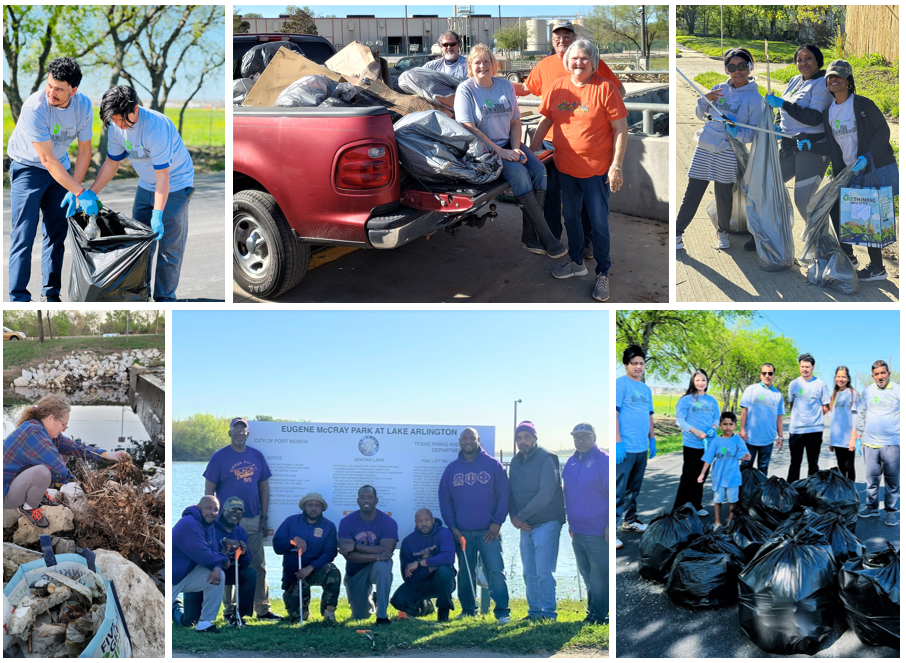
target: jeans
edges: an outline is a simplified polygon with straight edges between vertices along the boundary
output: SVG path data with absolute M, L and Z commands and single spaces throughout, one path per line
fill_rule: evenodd
M 252 567 L 239 567 L 239 612 L 242 617 L 249 617 L 253 614 L 256 573 Z M 182 619 L 182 626 L 192 626 L 198 622 L 202 613 L 203 597 L 203 592 L 186 592 L 184 596 L 184 613 Z M 232 589 L 235 585 L 235 569 L 232 567 L 225 572 L 224 590 L 228 587 Z M 225 612 L 233 612 L 233 604 L 225 605 Z
M 224 572 L 220 569 L 220 584 L 212 584 L 207 581 L 212 570 L 201 566 L 196 566 L 178 583 L 174 586 L 172 594 L 174 604 L 181 593 L 203 592 L 203 600 L 200 615 L 200 621 L 213 622 L 216 618 L 220 606 L 225 576 Z M 180 620 L 180 625 L 185 624 L 184 620 Z
M 560 174 L 552 157 L 545 164 L 547 172 L 547 194 L 545 199 L 544 212 L 545 218 L 551 231 L 557 239 L 561 239 L 563 227 L 561 222 L 562 210 L 562 202 Z M 586 247 L 592 244 L 592 230 L 587 205 L 583 204 L 581 211 L 582 224 Z M 545 141 L 545 150 L 553 147 Z
M 266 615 L 270 610 L 270 603 L 266 573 L 264 547 L 264 537 L 260 533 L 260 516 L 254 517 L 243 517 L 239 524 L 246 530 L 249 540 L 249 550 L 252 555 L 250 567 L 256 570 L 256 586 L 254 599 L 256 615 Z
M 503 168 L 502 175 L 509 182 L 514 197 L 526 195 L 536 190 L 546 191 L 547 185 L 546 171 L 544 166 L 535 154 L 528 149 L 525 144 L 521 144 L 520 148 L 527 156 L 526 164 L 516 161 L 503 160 Z
M 520 552 L 523 568 L 523 576 L 526 588 L 526 597 L 529 608 L 528 617 L 541 617 L 556 620 L 556 581 L 553 575 L 556 568 L 559 546 L 559 540 L 562 524 L 557 521 L 549 521 L 533 528 L 530 532 L 520 531 Z
M 459 566 L 458 585 L 458 595 L 463 613 L 477 615 L 476 587 L 475 580 L 479 556 L 487 578 L 491 597 L 495 603 L 494 611 L 495 619 L 510 615 L 508 590 L 504 573 L 504 566 L 500 535 L 495 541 L 488 543 L 483 541 L 488 529 L 473 531 L 461 531 L 462 536 L 466 539 L 466 549 L 465 553 L 457 548 Z
M 31 274 L 31 256 L 40 216 L 43 236 L 41 269 L 43 282 L 42 294 L 47 297 L 60 295 L 63 260 L 68 224 L 64 211 L 60 206 L 67 192 L 45 169 L 10 161 L 10 198 L 12 219 L 9 251 L 9 293 L 11 302 L 25 302 L 32 301 L 28 286 Z
M 606 622 L 609 617 L 609 550 L 604 536 L 587 535 L 574 533 L 572 539 L 572 546 L 575 554 L 578 570 L 585 582 L 588 596 L 587 618 L 597 622 Z
M 676 237 L 681 236 L 691 223 L 710 182 L 711 181 L 689 178 L 686 190 L 676 220 Z M 715 195 L 719 230 L 723 232 L 729 232 L 732 213 L 733 195 L 733 184 L 714 182 L 715 188 Z
M 387 618 L 387 611 L 392 581 L 392 560 L 372 562 L 353 576 L 346 575 L 344 582 L 353 620 L 367 619 L 373 611 L 378 618 Z M 377 604 L 375 608 L 371 598 L 373 585 L 375 587 Z
M 431 575 L 416 581 L 406 581 L 399 587 L 390 599 L 391 604 L 394 608 L 411 616 L 419 616 L 419 605 L 423 600 L 437 598 L 437 609 L 454 610 L 453 597 L 455 570 L 452 566 L 439 566 Z
M 592 230 L 592 248 L 596 266 L 595 271 L 597 275 L 607 275 L 611 265 L 610 255 L 609 212 L 609 196 L 610 192 L 607 175 L 579 178 L 560 172 L 563 201 L 563 214 L 566 226 L 570 259 L 577 264 L 582 264 L 585 239 L 581 221 L 581 209 L 584 202 L 588 209 Z
M 751 457 L 749 461 L 741 461 L 740 468 L 751 467 L 756 461 L 757 455 L 757 469 L 766 475 L 768 470 L 769 464 L 773 450 L 773 442 L 762 446 L 758 446 L 746 443 L 749 453 Z
M 683 462 L 682 471 L 673 508 L 675 509 L 689 502 L 698 510 L 702 509 L 703 484 L 697 481 L 702 469 L 704 450 L 683 446 Z
M 156 274 L 153 293 L 154 301 L 176 301 L 176 293 L 187 236 L 188 222 L 188 204 L 194 189 L 188 187 L 183 189 L 170 191 L 163 213 L 164 237 L 151 246 L 151 256 L 157 247 Z M 154 204 L 154 193 L 138 186 L 134 201 L 132 213 L 133 218 L 150 225 Z M 151 277 L 151 261 L 149 261 L 148 274 L 149 282 Z
M 794 195 L 794 203 L 801 218 L 808 224 L 807 205 L 812 194 L 818 190 L 826 170 L 829 157 L 809 152 L 798 152 L 790 139 L 790 145 L 781 152 L 780 163 L 783 180 L 787 182 L 795 176 Z
M 899 512 L 899 470 L 900 458 L 898 445 L 886 445 L 878 449 L 873 448 L 862 445 L 862 451 L 865 462 L 866 474 L 866 506 L 871 509 L 878 509 L 878 492 L 882 472 L 884 477 L 885 487 L 885 511 Z
M 787 480 L 790 483 L 799 480 L 803 451 L 807 453 L 808 471 L 808 477 L 819 471 L 818 461 L 824 433 L 820 432 L 790 434 L 789 440 L 790 464 Z
M 855 450 L 851 451 L 846 447 L 832 447 L 835 453 L 839 469 L 843 476 L 853 481 L 857 480 L 854 465 L 855 459 Z
M 649 450 L 639 452 L 633 453 L 627 452 L 623 463 L 617 464 L 616 495 L 616 517 L 618 524 L 622 516 L 626 524 L 638 521 L 636 510 L 636 501 L 641 488 L 648 460 Z

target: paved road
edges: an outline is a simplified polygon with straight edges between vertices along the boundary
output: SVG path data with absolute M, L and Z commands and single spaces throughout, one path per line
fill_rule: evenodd
M 665 594 L 664 585 L 642 580 L 638 574 L 638 545 L 642 535 L 622 532 L 618 535 L 625 546 L 617 551 L 616 568 L 617 621 L 615 627 L 617 656 L 639 658 L 774 657 L 753 644 L 739 628 L 737 607 L 695 611 L 676 606 Z M 647 523 L 664 508 L 672 508 L 682 464 L 682 452 L 676 452 L 650 460 L 638 503 L 640 518 Z M 851 629 L 844 630 L 837 624 L 817 657 L 898 657 L 898 652 L 884 647 L 876 648 L 863 645 Z M 899 527 L 886 527 L 879 518 L 865 519 L 859 518 L 856 535 L 870 551 L 882 549 L 888 539 L 899 548 Z M 769 475 L 780 474 L 785 478 L 789 462 L 788 444 L 782 451 L 773 453 Z M 704 507 L 712 513 L 701 520 L 706 527 L 714 523 L 710 484 L 705 489 Z M 836 466 L 835 457 L 824 444 L 818 466 L 823 469 Z M 864 505 L 864 461 L 857 457 L 857 485 Z M 806 471 L 806 464 L 803 458 L 803 477 Z M 829 427 L 824 434 L 829 441 Z M 785 430 L 789 422 L 785 418 Z
M 225 209 L 225 175 L 222 173 L 195 175 L 194 181 L 195 191 L 189 207 L 189 232 L 177 295 L 179 301 L 224 301 L 225 289 L 224 255 Z M 102 200 L 107 207 L 130 215 L 138 179 L 113 180 L 102 192 Z M 3 232 L 4 236 L 3 265 L 3 301 L 9 302 L 8 280 L 11 221 L 9 189 L 4 189 Z M 41 228 L 39 227 L 32 255 L 32 267 L 29 288 L 34 301 L 39 301 L 41 292 Z M 68 239 L 64 258 L 61 297 L 65 302 L 68 298 L 71 263 L 71 243 Z
M 685 250 L 676 251 L 676 301 L 684 302 L 899 302 L 899 277 L 898 260 L 885 260 L 889 280 L 862 283 L 859 293 L 848 296 L 831 289 L 814 286 L 807 281 L 805 268 L 794 265 L 792 270 L 783 272 L 764 272 L 758 265 L 757 252 L 746 252 L 742 247 L 751 235 L 745 234 L 731 235 L 731 249 L 715 250 L 715 230 L 706 212 L 707 203 L 714 198 L 712 183 L 691 224 L 684 234 Z M 676 207 L 678 211 L 688 183 L 687 172 L 695 146 L 692 140 L 693 134 L 703 123 L 694 116 L 694 107 L 699 96 L 677 75 L 676 96 Z M 677 65 L 692 81 L 697 74 L 709 71 L 723 73 L 722 62 L 680 46 Z M 799 238 L 805 222 L 794 212 L 793 236 L 797 255 L 803 244 Z M 868 263 L 867 248 L 853 247 L 863 266 Z M 898 125 L 891 124 L 891 135 L 894 142 L 898 142 Z M 792 198 L 794 180 L 786 185 Z M 765 80 L 760 78 L 759 83 L 765 85 Z

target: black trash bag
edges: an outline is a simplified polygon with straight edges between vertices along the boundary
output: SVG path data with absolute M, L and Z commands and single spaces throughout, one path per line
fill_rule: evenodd
M 855 532 L 860 502 L 860 496 L 854 482 L 842 475 L 837 467 L 826 470 L 821 470 L 801 481 L 794 482 L 793 486 L 800 495 L 800 504 L 811 507 L 817 514 L 832 513 L 841 515 L 844 519 L 851 532 Z
M 840 600 L 845 612 L 846 620 L 863 644 L 871 646 L 884 646 L 899 650 L 900 638 L 899 551 L 889 541 L 885 550 L 869 553 L 858 559 L 851 560 L 843 565 L 838 574 Z
M 772 536 L 771 530 L 762 524 L 757 519 L 742 512 L 738 511 L 728 523 L 724 529 L 738 547 L 743 551 L 746 561 L 751 560 L 768 539 Z
M 399 76 L 398 83 L 399 88 L 405 92 L 418 96 L 432 102 L 448 106 L 452 106 L 448 99 L 454 96 L 458 85 L 462 82 L 459 78 L 437 71 L 422 67 L 418 67 L 405 71 Z
M 773 530 L 785 519 L 794 513 L 801 510 L 798 494 L 783 477 L 771 476 L 761 487 L 757 502 L 750 505 L 747 509 L 751 515 L 759 519 L 762 524 Z
M 240 73 L 243 78 L 255 78 L 262 73 L 281 47 L 285 48 L 298 54 L 304 56 L 304 52 L 297 44 L 287 41 L 261 43 L 255 46 L 244 54 L 240 67 Z
M 806 527 L 791 538 L 781 538 L 766 544 L 739 575 L 739 617 L 741 630 L 758 646 L 766 652 L 782 655 L 815 654 L 831 632 L 834 617 L 836 593 L 836 565 L 820 534 Z
M 771 540 L 779 538 L 792 538 L 800 531 L 807 528 L 813 529 L 823 536 L 833 557 L 839 566 L 850 559 L 863 556 L 865 549 L 861 542 L 848 528 L 845 519 L 838 514 L 832 513 L 818 514 L 807 507 L 800 513 L 794 514 L 781 523 L 772 535 Z
M 72 258 L 72 268 L 69 290 L 69 299 L 73 302 L 147 302 L 150 298 L 150 269 L 151 249 L 156 237 L 150 226 L 102 206 L 96 220 L 101 233 L 97 239 L 89 239 L 84 231 L 90 218 L 80 211 L 68 219 L 71 240 Z
M 703 528 L 696 510 L 689 502 L 669 512 L 664 512 L 655 517 L 649 524 L 641 539 L 639 546 L 640 558 L 639 573 L 644 578 L 660 582 L 666 582 L 676 555 L 698 537 L 703 534 Z
M 750 505 L 758 501 L 760 497 L 761 486 L 768 480 L 767 476 L 753 465 L 746 467 L 740 469 L 742 481 L 739 491 L 738 507 L 741 509 L 748 509 Z
M 691 608 L 708 608 L 729 605 L 737 601 L 737 578 L 745 563 L 744 553 L 726 533 L 718 531 L 707 533 L 696 539 L 676 556 L 666 586 L 666 593 L 676 604 Z
M 770 538 L 784 537 L 790 538 L 797 532 L 804 527 L 810 527 L 820 531 L 823 519 L 821 515 L 806 507 L 800 512 L 794 513 L 780 523 L 774 530 Z

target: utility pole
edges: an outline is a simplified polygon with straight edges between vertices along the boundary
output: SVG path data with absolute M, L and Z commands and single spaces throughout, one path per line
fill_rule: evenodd
M 517 420 L 517 415 L 518 405 L 523 400 L 519 399 L 514 401 L 514 415 L 513 432 L 514 436 L 513 447 L 513 455 L 515 458 L 516 452 L 515 433 L 515 429 L 517 425 L 518 421 Z
M 639 60 L 639 68 L 643 70 L 649 70 L 649 61 L 646 37 L 646 13 L 644 4 L 642 4 L 639 11 L 641 18 L 641 56 Z

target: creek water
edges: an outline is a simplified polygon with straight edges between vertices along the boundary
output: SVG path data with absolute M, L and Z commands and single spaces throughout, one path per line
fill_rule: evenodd
M 122 450 L 131 451 L 134 447 L 129 438 L 137 442 L 151 439 L 138 416 L 134 414 L 128 405 L 84 405 L 72 404 L 68 426 L 65 435 L 71 438 L 80 440 L 87 445 L 105 450 Z M 15 405 L 3 407 L 3 435 L 4 439 L 16 429 L 16 422 L 22 410 L 32 405 Z M 124 437 L 126 442 L 119 442 L 118 437 Z
M 173 462 L 171 466 L 173 507 L 173 521 L 178 520 L 186 507 L 196 503 L 204 493 L 204 479 L 202 475 L 207 464 L 203 462 Z M 567 527 L 563 526 L 561 533 L 558 561 L 554 576 L 557 583 L 556 591 L 558 600 L 579 598 L 576 562 Z M 503 554 L 508 590 L 511 597 L 525 599 L 525 590 L 519 552 L 519 535 L 507 520 L 501 530 Z M 270 547 L 265 547 L 265 554 L 269 592 L 273 598 L 282 598 L 281 580 L 282 560 Z M 394 557 L 394 568 L 393 587 L 394 591 L 401 583 L 398 552 Z M 398 523 L 401 539 L 414 530 L 414 523 Z M 343 571 L 345 563 L 340 557 L 333 562 Z M 332 516 L 329 511 L 324 515 L 338 525 L 339 518 Z M 581 596 L 585 597 L 585 588 L 583 583 Z M 273 523 L 275 530 L 281 523 Z M 314 588 L 315 593 L 321 590 Z

